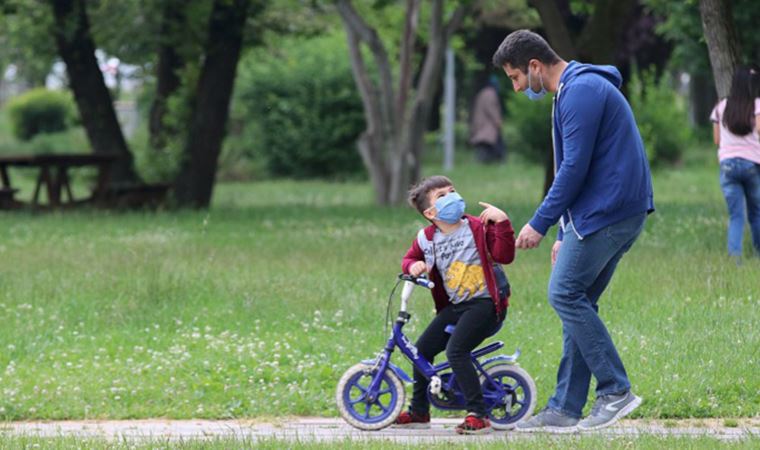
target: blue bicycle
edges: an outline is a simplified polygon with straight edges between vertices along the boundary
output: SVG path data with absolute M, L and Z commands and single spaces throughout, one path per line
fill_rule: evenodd
M 402 331 L 411 316 L 407 311 L 408 300 L 415 286 L 433 288 L 433 283 L 425 278 L 402 274 L 392 292 L 390 302 L 399 283 L 403 282 L 400 310 L 385 347 L 374 360 L 365 360 L 348 369 L 341 378 L 337 387 L 336 400 L 341 416 L 351 425 L 362 430 L 378 430 L 393 424 L 405 405 L 406 392 L 402 381 L 413 383 L 412 378 L 389 360 L 396 346 L 429 381 L 428 398 L 434 407 L 446 410 L 460 410 L 465 408 L 465 400 L 447 361 L 434 365 L 418 354 L 418 350 Z M 516 361 L 520 354 L 519 349 L 512 355 L 496 355 L 480 361 L 481 357 L 502 348 L 504 344 L 498 340 L 472 352 L 472 361 L 480 376 L 481 386 L 492 427 L 496 429 L 511 429 L 519 421 L 530 416 L 535 408 L 537 393 L 534 381 L 526 371 L 517 365 Z M 455 326 L 450 325 L 445 331 L 452 333 Z

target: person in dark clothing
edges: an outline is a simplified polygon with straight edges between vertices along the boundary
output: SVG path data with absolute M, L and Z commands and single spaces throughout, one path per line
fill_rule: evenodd
M 477 160 L 482 163 L 492 163 L 504 161 L 506 157 L 506 150 L 501 131 L 503 116 L 503 108 L 499 97 L 498 82 L 494 77 L 489 77 L 488 81 L 478 92 L 473 103 L 470 120 L 470 134 L 469 141 L 474 149 Z

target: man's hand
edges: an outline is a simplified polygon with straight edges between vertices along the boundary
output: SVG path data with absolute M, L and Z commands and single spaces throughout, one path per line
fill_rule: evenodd
M 479 202 L 479 205 L 485 208 L 481 213 L 479 217 L 482 222 L 487 224 L 489 222 L 498 223 L 509 219 L 506 213 L 500 209 L 488 203 L 484 202 Z
M 426 263 L 423 261 L 417 261 L 414 263 L 409 267 L 409 271 L 410 275 L 417 277 L 426 272 L 427 270 Z
M 543 237 L 543 235 L 536 231 L 530 224 L 526 224 L 521 230 L 516 240 L 515 244 L 517 248 L 522 249 L 529 249 L 538 247 L 539 244 Z
M 562 242 L 563 241 L 556 241 L 553 246 L 552 248 L 551 255 L 551 263 L 553 267 L 555 265 L 558 253 L 559 253 Z

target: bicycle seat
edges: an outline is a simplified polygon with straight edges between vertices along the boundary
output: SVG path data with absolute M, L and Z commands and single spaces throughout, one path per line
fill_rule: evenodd
M 489 337 L 494 335 L 499 332 L 503 325 L 504 321 L 500 321 L 497 327 L 487 336 L 485 337 Z M 449 334 L 453 334 L 455 330 L 456 326 L 457 325 L 451 324 L 445 327 L 444 331 Z

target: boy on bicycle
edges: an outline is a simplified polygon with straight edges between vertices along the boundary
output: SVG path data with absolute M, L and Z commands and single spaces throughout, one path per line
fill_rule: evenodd
M 460 434 L 479 434 L 491 431 L 478 376 L 469 355 L 483 340 L 497 331 L 506 315 L 509 295 L 509 284 L 500 264 L 508 264 L 513 261 L 515 253 L 514 231 L 506 213 L 496 207 L 484 202 L 478 203 L 484 208 L 479 217 L 464 214 L 465 202 L 455 190 L 452 182 L 445 176 L 433 176 L 423 180 L 409 191 L 408 200 L 431 224 L 420 231 L 402 261 L 402 272 L 416 276 L 426 273 L 435 284 L 432 292 L 437 314 L 416 342 L 417 350 L 429 361 L 444 350 L 459 385 L 466 399 L 468 414 L 456 430 Z M 430 424 L 430 406 L 427 396 L 428 383 L 423 374 L 415 369 L 413 396 L 409 410 L 401 413 L 394 426 L 410 428 L 428 428 Z M 455 331 L 450 335 L 445 332 L 446 325 L 455 325 Z

